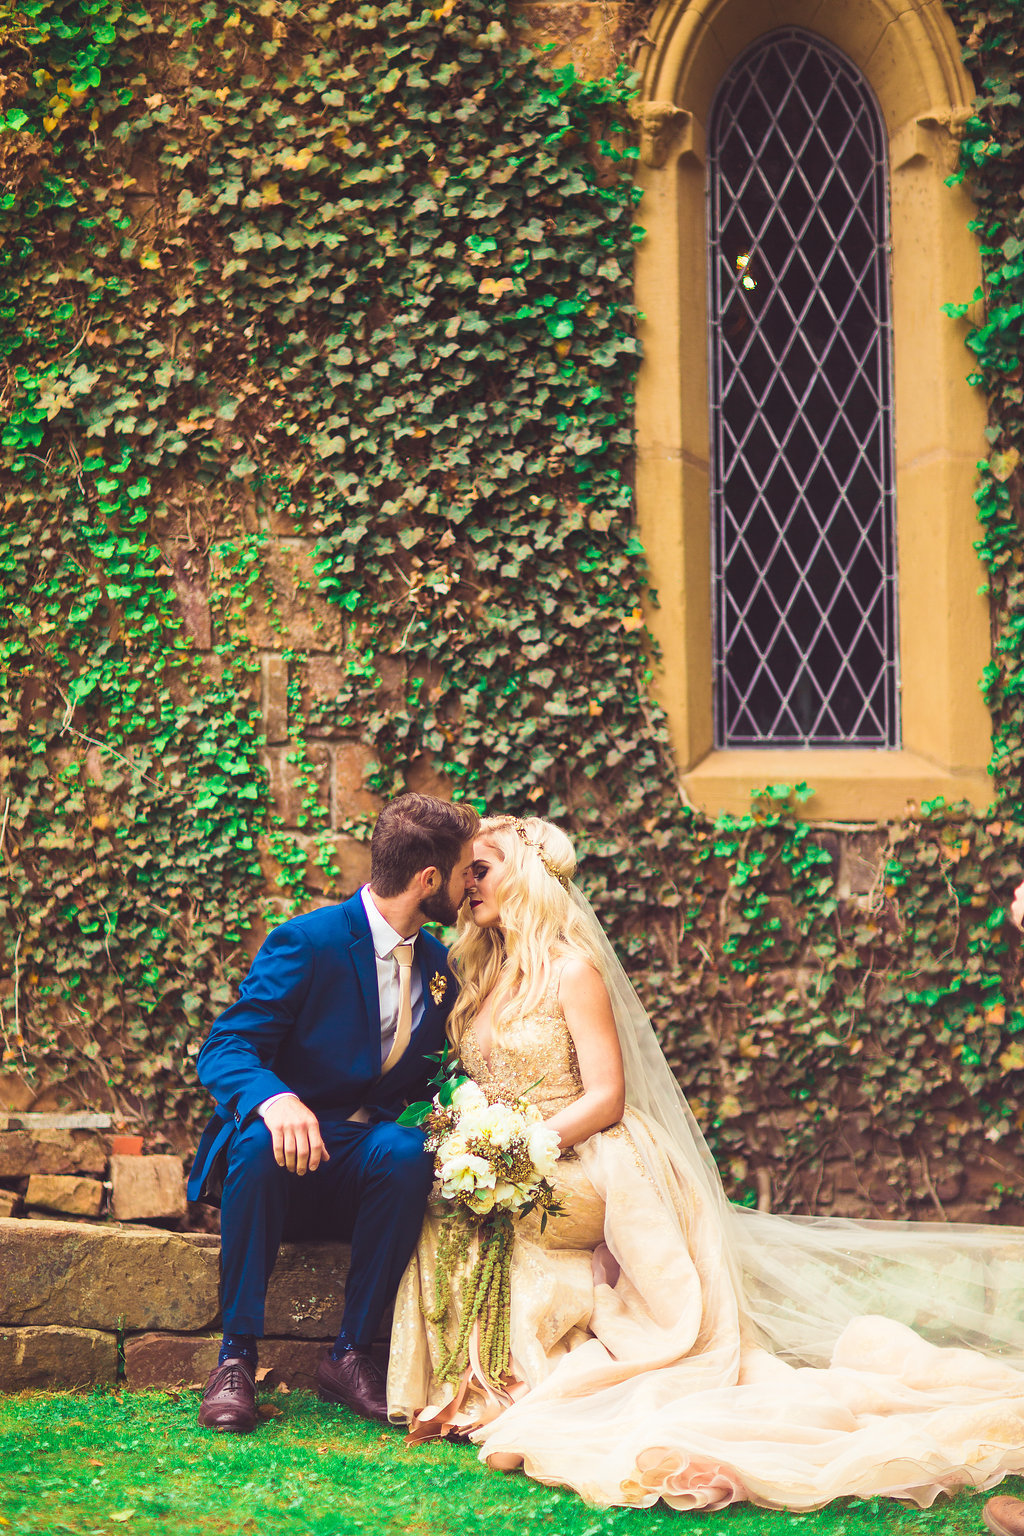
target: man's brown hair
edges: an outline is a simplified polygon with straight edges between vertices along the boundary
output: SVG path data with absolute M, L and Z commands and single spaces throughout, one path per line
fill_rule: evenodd
M 479 827 L 479 817 L 471 807 L 461 802 L 449 802 L 435 797 L 410 792 L 390 801 L 381 811 L 372 834 L 370 886 L 381 898 L 400 895 L 419 871 L 432 866 L 437 868 L 446 887 L 465 842 L 473 839 Z

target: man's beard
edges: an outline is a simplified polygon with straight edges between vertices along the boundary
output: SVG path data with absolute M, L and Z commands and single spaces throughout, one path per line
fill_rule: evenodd
M 445 926 L 453 926 L 456 922 L 461 901 L 454 901 L 445 884 L 441 889 L 422 898 L 419 904 L 421 913 L 426 922 L 435 923 Z

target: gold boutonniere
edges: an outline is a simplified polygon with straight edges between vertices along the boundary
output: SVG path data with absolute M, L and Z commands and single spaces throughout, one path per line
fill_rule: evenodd
M 435 972 L 429 983 L 429 987 L 432 999 L 435 1005 L 440 1005 L 445 995 L 447 987 L 447 978 L 439 972 Z

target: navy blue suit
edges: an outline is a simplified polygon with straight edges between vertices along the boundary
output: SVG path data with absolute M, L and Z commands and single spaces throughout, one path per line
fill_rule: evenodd
M 427 1082 L 435 1067 L 426 1058 L 440 1051 L 456 989 L 443 944 L 421 930 L 413 957 L 420 970 L 425 1008 L 404 1055 L 389 1074 L 381 1076 L 381 1027 L 375 957 L 366 913 L 359 893 L 345 902 L 294 918 L 271 932 L 257 954 L 236 1001 L 215 1022 L 198 1058 L 198 1077 L 216 1099 L 216 1114 L 202 1135 L 189 1183 L 190 1199 L 221 1197 L 223 1315 L 225 1332 L 262 1334 L 266 1288 L 282 1237 L 349 1238 L 353 1246 L 342 1329 L 346 1342 L 365 1349 L 371 1343 L 418 1236 L 433 1169 L 421 1132 L 394 1124 L 406 1102 L 428 1096 Z M 279 1167 L 273 1157 L 271 1136 L 256 1110 L 267 1098 L 285 1091 L 295 1093 L 317 1117 L 330 1159 L 300 1178 Z M 353 1123 L 349 1117 L 360 1107 L 369 1112 L 370 1124 Z

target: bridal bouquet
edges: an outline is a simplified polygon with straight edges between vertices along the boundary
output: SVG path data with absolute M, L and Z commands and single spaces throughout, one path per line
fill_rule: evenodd
M 413 1104 L 399 1117 L 400 1123 L 424 1128 L 427 1150 L 434 1154 L 438 1194 L 444 1217 L 438 1242 L 434 1304 L 425 1314 L 435 1328 L 440 1359 L 438 1377 L 455 1383 L 467 1368 L 470 1337 L 476 1324 L 479 1330 L 479 1355 L 486 1376 L 497 1385 L 509 1368 L 509 1299 L 514 1220 L 540 1208 L 542 1231 L 549 1216 L 560 1214 L 553 1179 L 560 1150 L 558 1134 L 548 1129 L 538 1108 L 521 1097 L 489 1098 L 469 1077 L 444 1078 L 433 1101 Z M 449 1345 L 446 1335 L 453 1277 L 468 1266 L 454 1341 Z M 470 1250 L 476 1237 L 476 1253 L 470 1264 Z
M 435 1167 L 442 1199 L 462 1205 L 472 1216 L 488 1216 L 492 1211 L 525 1213 L 539 1205 L 548 1211 L 554 1203 L 553 1176 L 560 1149 L 558 1135 L 547 1128 L 537 1107 L 521 1099 L 489 1101 L 480 1088 L 467 1078 L 453 1087 L 449 1104 L 444 1104 L 439 1093 L 427 1118 L 427 1149 L 435 1153 Z

